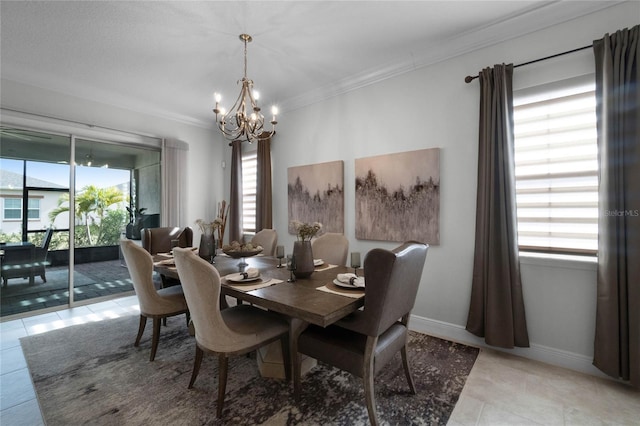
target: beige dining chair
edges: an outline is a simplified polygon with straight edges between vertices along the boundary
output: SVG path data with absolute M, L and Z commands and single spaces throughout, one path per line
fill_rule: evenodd
M 364 262 L 365 291 L 364 308 L 349 315 L 335 324 L 325 328 L 311 325 L 301 333 L 294 345 L 297 346 L 297 353 L 293 353 L 294 367 L 294 396 L 299 401 L 301 391 L 300 354 L 304 354 L 323 362 L 349 372 L 363 379 L 365 398 L 370 422 L 373 426 L 379 424 L 374 395 L 374 376 L 400 351 L 405 375 L 412 393 L 416 393 L 407 357 L 408 322 L 420 282 L 428 248 L 424 243 L 408 242 L 391 251 L 378 248 L 371 250 L 367 255 Z
M 153 271 L 153 258 L 146 250 L 139 246 L 133 240 L 123 239 L 120 242 L 123 253 L 140 307 L 140 319 L 138 333 L 134 345 L 138 347 L 146 325 L 147 318 L 153 318 L 153 329 L 150 361 L 154 361 L 158 346 L 161 323 L 161 319 L 186 313 L 188 325 L 189 315 L 184 294 L 181 286 L 173 286 L 157 290 L 154 285 L 152 277 Z
M 346 265 L 349 246 L 349 241 L 342 233 L 326 233 L 312 240 L 312 247 L 313 257 L 316 259 L 321 259 L 327 263 L 342 266 Z
M 275 229 L 262 229 L 255 234 L 251 241 L 254 246 L 259 245 L 263 247 L 263 254 L 267 256 L 274 256 L 276 253 L 277 239 L 278 241 L 277 233 Z
M 220 310 L 219 304 L 214 302 L 218 300 L 221 292 L 221 279 L 217 270 L 209 263 L 198 257 L 192 250 L 180 249 L 173 249 L 179 277 L 182 284 L 195 330 L 196 350 L 192 375 L 188 388 L 192 389 L 200 368 L 204 353 L 210 353 L 218 356 L 218 380 L 217 417 L 222 417 L 228 370 L 228 360 L 230 356 L 246 354 L 280 339 L 287 377 L 289 379 L 291 361 L 288 335 L 289 327 L 287 320 L 274 313 L 249 305 L 239 305 Z

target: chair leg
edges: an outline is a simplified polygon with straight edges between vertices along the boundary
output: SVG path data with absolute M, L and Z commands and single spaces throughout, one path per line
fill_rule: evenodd
M 46 276 L 44 273 L 40 275 L 41 278 L 44 284 L 45 283 L 47 282 L 46 277 Z
M 407 349 L 406 343 L 401 350 L 401 354 L 403 366 L 405 373 L 406 378 L 410 388 L 412 394 L 417 394 L 414 382 L 412 376 L 409 363 L 408 364 Z
M 228 359 L 226 355 L 220 353 L 219 358 L 219 368 L 218 389 L 217 412 L 217 418 L 222 418 L 223 407 L 226 389 L 227 376 L 228 368 Z
M 293 377 L 294 397 L 295 402 L 298 403 L 301 397 L 301 355 L 298 351 L 298 343 L 301 333 L 307 328 L 308 324 L 294 319 L 289 322 L 289 343 L 290 347 L 289 352 L 291 359 Z
M 282 336 L 281 341 L 281 350 L 283 358 L 283 364 L 285 375 L 286 382 L 290 382 L 291 378 L 291 363 L 292 359 L 291 355 L 291 351 L 289 343 L 289 336 L 288 332 Z
M 137 336 L 134 345 L 136 347 L 138 347 L 145 328 L 147 320 L 147 316 L 140 315 L 139 328 Z
M 368 337 L 365 349 L 364 363 L 363 368 L 363 379 L 365 398 L 370 424 L 373 426 L 379 425 L 379 421 L 377 415 L 374 390 L 374 351 L 377 344 L 377 337 Z
M 221 293 L 220 295 L 219 304 L 220 310 L 223 310 L 229 308 L 229 305 L 225 295 Z
M 153 318 L 153 326 L 152 345 L 150 359 L 150 361 L 154 361 L 159 341 L 159 340 L 161 321 L 159 318 Z
M 191 378 L 190 382 L 188 386 L 189 389 L 193 388 L 193 386 L 198 375 L 204 353 L 202 349 L 199 348 L 196 343 L 196 352 L 194 360 L 194 364 Z

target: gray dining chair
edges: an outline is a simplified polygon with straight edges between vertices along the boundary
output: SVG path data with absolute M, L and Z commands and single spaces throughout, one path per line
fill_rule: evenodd
M 255 234 L 251 241 L 254 246 L 259 245 L 263 247 L 263 254 L 267 256 L 274 256 L 276 253 L 277 239 L 278 241 L 277 233 L 275 229 L 262 229 Z
M 349 246 L 349 241 L 342 233 L 326 233 L 312 240 L 312 247 L 313 257 L 316 259 L 321 259 L 328 263 L 342 266 L 346 265 Z
M 191 247 L 193 244 L 193 230 L 189 227 L 182 228 L 178 227 L 159 227 L 157 228 L 143 228 L 141 231 L 141 238 L 142 246 L 152 255 L 159 253 L 168 253 L 171 249 L 171 240 L 179 240 L 178 247 Z
M 287 320 L 274 313 L 249 305 L 239 305 L 220 310 L 219 304 L 214 302 L 218 300 L 221 292 L 221 280 L 218 271 L 209 263 L 198 257 L 193 251 L 185 249 L 174 249 L 175 261 L 195 329 L 196 351 L 191 379 L 188 388 L 193 388 L 205 352 L 218 356 L 218 380 L 217 417 L 222 417 L 228 371 L 228 361 L 230 356 L 246 354 L 280 339 L 285 366 L 290 366 L 289 327 Z M 288 380 L 290 376 L 290 368 L 285 368 Z
M 189 313 L 182 287 L 178 285 L 156 290 L 152 279 L 153 269 L 153 259 L 150 253 L 130 239 L 123 239 L 119 242 L 123 253 L 140 307 L 140 319 L 138 333 L 134 345 L 138 347 L 146 325 L 147 318 L 153 318 L 153 329 L 150 361 L 154 361 L 158 346 L 161 326 L 161 320 L 171 316 L 186 314 L 188 325 Z
M 305 354 L 320 361 L 351 373 L 363 379 L 365 399 L 370 422 L 373 426 L 379 424 L 374 395 L 374 376 L 400 351 L 405 375 L 412 394 L 416 392 L 407 357 L 407 346 L 409 317 L 414 304 L 428 250 L 428 245 L 415 242 L 407 242 L 391 251 L 378 248 L 371 250 L 364 259 L 365 294 L 364 309 L 353 313 L 333 325 L 324 328 L 311 325 L 301 333 L 294 344 L 298 352 L 293 354 L 294 366 L 294 394 L 297 401 L 301 393 L 300 354 Z

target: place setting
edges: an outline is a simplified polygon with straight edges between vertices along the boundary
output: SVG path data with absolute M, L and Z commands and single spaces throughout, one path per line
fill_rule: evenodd
M 270 286 L 282 282 L 282 280 L 262 276 L 258 268 L 248 268 L 243 272 L 239 272 L 226 275 L 222 278 L 222 282 L 235 289 L 243 291 L 249 291 Z
M 354 273 L 343 273 L 337 274 L 336 278 L 331 282 L 317 288 L 318 290 L 354 298 L 359 298 L 364 296 L 365 284 L 365 278 Z
M 337 265 L 331 264 L 327 262 L 326 262 L 322 259 L 315 259 L 313 260 L 314 266 L 314 270 L 316 271 L 320 271 L 329 269 L 337 267 Z

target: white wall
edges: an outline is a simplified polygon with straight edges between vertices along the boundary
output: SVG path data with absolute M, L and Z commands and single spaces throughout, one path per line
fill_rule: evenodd
M 224 157 L 224 144 L 218 134 L 212 130 L 190 124 L 152 116 L 139 112 L 110 106 L 94 101 L 75 97 L 2 79 L 0 102 L 2 107 L 35 114 L 39 114 L 147 135 L 159 138 L 177 139 L 186 142 L 189 146 L 187 158 L 188 166 L 185 171 L 187 178 L 187 204 L 185 222 L 177 225 L 194 227 L 194 240 L 199 241 L 199 230 L 194 222 L 197 218 L 213 219 L 216 215 L 216 202 L 222 199 L 224 178 L 221 163 Z M 8 114 L 2 117 L 3 121 L 10 119 Z
M 355 240 L 354 221 L 354 160 L 363 157 L 437 147 L 441 148 L 441 169 L 440 245 L 430 248 L 415 308 L 413 328 L 482 346 L 482 341 L 464 330 L 469 305 L 474 243 L 479 89 L 477 81 L 465 85 L 464 77 L 496 63 L 520 63 L 587 45 L 604 34 L 637 24 L 640 3 L 633 2 L 618 6 L 522 37 L 417 70 L 296 111 L 283 112 L 273 146 L 274 184 L 274 218 L 280 241 L 290 248 L 295 238 L 287 233 L 287 167 L 337 160 L 345 161 L 345 232 L 351 243 L 350 250 L 364 253 L 375 247 L 394 248 L 398 243 Z M 518 354 L 588 372 L 596 371 L 591 365 L 595 304 L 595 268 L 593 264 L 522 259 L 523 287 L 531 348 L 514 350 Z M 516 89 L 557 79 L 593 72 L 592 50 L 516 69 L 513 83 Z

